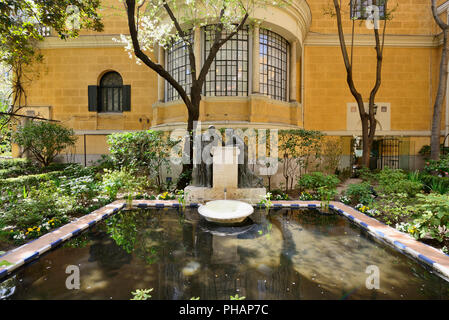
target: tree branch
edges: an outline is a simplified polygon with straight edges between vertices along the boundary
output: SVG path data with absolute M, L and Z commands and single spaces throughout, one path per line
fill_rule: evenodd
M 171 9 L 167 3 L 168 2 L 164 2 L 164 5 L 163 5 L 167 12 L 170 18 L 173 22 L 177 31 L 180 35 L 184 42 L 186 42 L 186 36 L 184 31 L 180 25 L 177 18 L 176 18 Z M 194 51 L 193 49 L 190 41 L 187 41 L 187 45 L 189 53 L 189 60 L 192 74 L 191 75 L 193 80 L 196 80 L 196 61 Z
M 361 118 L 365 116 L 366 112 L 365 111 L 363 100 L 361 94 L 356 90 L 355 85 L 353 79 L 353 74 L 352 65 L 351 65 L 346 46 L 344 34 L 342 25 L 341 10 L 338 0 L 333 0 L 336 11 L 338 32 L 340 44 L 340 46 L 342 53 L 345 66 L 347 73 L 347 82 L 350 90 L 352 94 L 358 103 L 359 111 Z
M 221 39 L 223 27 L 223 23 L 219 23 L 219 24 L 215 33 L 215 37 L 214 42 L 209 52 L 209 54 L 201 70 L 200 74 L 198 78 L 199 81 L 204 81 L 212 63 L 215 58 L 217 53 L 223 44 L 229 40 L 242 29 L 248 18 L 250 14 L 246 13 L 235 30 L 229 34 L 225 39 Z M 223 7 L 220 13 L 220 22 L 225 11 L 225 7 Z
M 435 21 L 442 30 L 449 28 L 449 26 L 445 23 L 442 21 L 438 15 L 436 4 L 436 0 L 431 0 L 431 7 L 433 16 Z
M 126 0 L 126 6 L 128 21 L 128 25 L 133 46 L 135 55 L 146 65 L 157 73 L 171 84 L 179 94 L 182 99 L 186 105 L 188 110 L 192 110 L 192 103 L 183 87 L 164 69 L 161 65 L 154 62 L 141 50 L 140 45 L 138 39 L 138 33 L 136 27 L 135 17 L 136 1 L 134 0 Z

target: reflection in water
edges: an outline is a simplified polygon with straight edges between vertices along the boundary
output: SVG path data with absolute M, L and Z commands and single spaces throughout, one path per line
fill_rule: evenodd
M 184 213 L 166 209 L 152 209 L 119 213 L 83 235 L 87 240 L 78 245 L 75 239 L 67 245 L 51 252 L 33 264 L 21 270 L 13 277 L 1 284 L 0 291 L 5 299 L 129 299 L 131 291 L 141 288 L 154 288 L 153 299 L 189 299 L 194 296 L 203 299 L 229 299 L 230 295 L 238 294 L 249 299 L 449 299 L 449 283 L 428 271 L 419 264 L 390 248 L 376 243 L 363 231 L 338 215 L 323 215 L 316 211 L 306 211 L 286 209 L 272 211 L 267 214 L 264 210 L 257 211 L 243 224 L 226 227 L 208 223 L 198 218 L 195 210 Z M 67 264 L 80 266 L 81 290 L 66 290 L 65 285 Z M 366 275 L 365 270 L 370 265 L 377 265 L 380 270 L 380 290 L 369 290 L 365 288 Z

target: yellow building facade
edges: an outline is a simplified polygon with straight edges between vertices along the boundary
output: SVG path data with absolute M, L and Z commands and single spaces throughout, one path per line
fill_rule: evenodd
M 325 13 L 333 5 L 331 0 L 294 0 L 291 5 L 280 8 L 257 9 L 253 14 L 261 23 L 249 26 L 235 50 L 241 50 L 236 61 L 236 74 L 226 75 L 226 66 L 233 65 L 223 58 L 215 63 L 213 73 L 210 77 L 200 106 L 200 120 L 205 127 L 212 124 L 217 127 L 264 128 L 290 129 L 299 128 L 322 131 L 328 135 L 341 137 L 345 146 L 343 166 L 349 165 L 352 152 L 351 141 L 361 134 L 361 126 L 355 101 L 346 85 L 346 76 L 337 31 L 336 17 Z M 114 132 L 149 129 L 170 130 L 186 126 L 187 114 L 185 106 L 155 72 L 129 58 L 122 45 L 112 39 L 128 33 L 127 21 L 122 4 L 116 0 L 104 0 L 102 14 L 105 27 L 102 33 L 85 31 L 76 39 L 64 41 L 51 34 L 40 46 L 44 59 L 39 76 L 27 89 L 29 107 L 27 113 L 57 120 L 74 130 L 79 138 L 76 147 L 64 156 L 66 161 L 90 162 L 107 153 L 106 136 Z M 439 29 L 433 20 L 429 0 L 389 0 L 388 9 L 395 8 L 392 20 L 387 22 L 381 87 L 376 99 L 378 127 L 378 140 L 398 141 L 397 149 L 401 167 L 413 169 L 423 163 L 417 152 L 430 142 L 431 121 L 437 86 L 442 42 Z M 364 21 L 354 23 L 354 75 L 356 86 L 366 100 L 374 83 L 376 62 L 373 31 L 367 28 Z M 156 61 L 179 72 L 179 55 L 156 48 L 151 56 Z M 193 35 L 197 56 L 202 57 L 207 44 L 204 29 L 196 29 Z M 343 6 L 343 21 L 347 44 L 351 41 L 352 22 L 349 7 Z M 442 120 L 442 141 L 449 132 L 449 114 L 445 105 Z M 449 1 L 439 1 L 439 14 L 447 22 Z M 111 87 L 129 87 L 128 105 L 122 105 L 126 95 L 123 90 L 116 94 Z M 97 92 L 95 97 L 89 96 L 89 87 Z M 13 156 L 19 156 L 19 149 L 15 146 Z M 227 49 L 232 56 L 233 43 Z M 96 99 L 94 105 L 89 104 L 89 99 Z M 121 100 L 117 106 L 114 99 Z M 112 98 L 106 98 L 108 91 Z M 239 78 L 234 82 L 232 76 Z

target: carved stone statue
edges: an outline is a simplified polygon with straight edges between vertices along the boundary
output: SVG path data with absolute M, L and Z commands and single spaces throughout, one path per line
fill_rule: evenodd
M 238 188 L 259 188 L 263 187 L 263 179 L 250 170 L 249 166 L 248 155 L 248 146 L 241 137 L 234 133 L 234 129 L 228 129 L 226 133 L 228 138 L 227 145 L 238 146 L 240 150 L 239 158 L 238 173 Z
M 222 139 L 220 134 L 216 130 L 214 126 L 209 126 L 207 131 L 201 135 L 201 146 L 199 146 L 199 150 L 202 151 L 196 154 L 201 157 L 200 164 L 195 165 L 193 174 L 194 180 L 193 182 L 195 186 L 207 187 L 212 188 L 213 186 L 213 161 L 212 148 L 222 143 Z

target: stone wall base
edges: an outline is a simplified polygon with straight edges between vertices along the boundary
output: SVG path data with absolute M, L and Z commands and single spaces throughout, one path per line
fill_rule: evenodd
M 194 203 L 204 203 L 208 201 L 217 200 L 224 200 L 225 198 L 224 189 L 220 188 L 212 188 L 189 186 L 184 189 L 185 199 L 187 204 Z M 260 202 L 266 193 L 266 188 L 228 188 L 226 192 L 226 200 L 237 200 L 244 201 L 251 204 L 256 204 Z

